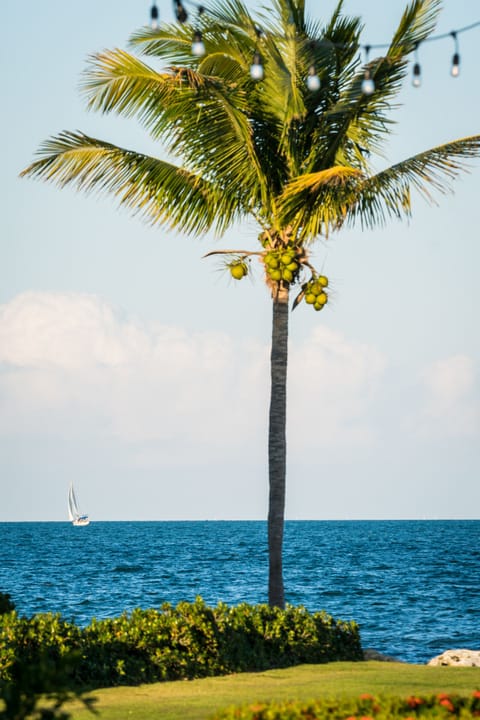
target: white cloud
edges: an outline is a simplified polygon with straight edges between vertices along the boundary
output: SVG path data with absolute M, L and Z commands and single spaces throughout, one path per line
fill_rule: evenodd
M 268 346 L 214 332 L 188 333 L 184 329 L 156 324 L 145 325 L 116 311 L 101 298 L 88 295 L 28 292 L 0 307 L 0 392 L 3 408 L 0 432 L 40 434 L 46 431 L 61 436 L 84 433 L 114 438 L 131 449 L 131 463 L 146 467 L 157 463 L 198 461 L 233 453 L 265 453 L 269 389 Z M 306 446 L 371 443 L 375 435 L 370 412 L 381 382 L 386 359 L 370 346 L 348 342 L 341 334 L 319 327 L 301 345 L 291 347 L 289 369 L 289 436 L 292 452 Z
M 0 392 L 3 408 L 0 431 L 39 433 L 45 432 L 71 433 L 73 427 L 80 426 L 81 430 L 104 434 L 135 446 L 156 442 L 164 459 L 172 454 L 185 459 L 185 447 L 194 447 L 198 457 L 199 448 L 221 448 L 226 442 L 251 440 L 265 424 L 265 399 L 261 392 L 255 392 L 262 384 L 262 376 L 267 373 L 267 349 L 248 342 L 236 342 L 224 334 L 208 332 L 190 334 L 179 328 L 160 325 L 143 326 L 133 319 L 124 317 L 101 299 L 86 295 L 42 293 L 29 292 L 19 296 L 0 308 Z
M 470 356 L 460 354 L 439 360 L 429 366 L 422 374 L 425 400 L 419 423 L 419 430 L 426 436 L 445 436 L 449 437 L 478 435 L 480 431 L 480 387 L 478 369 L 478 365 Z
M 315 329 L 304 344 L 291 350 L 289 394 L 289 406 L 290 416 L 296 415 L 300 421 L 291 425 L 292 439 L 300 447 L 334 445 L 341 443 L 344 447 L 369 444 L 375 441 L 376 432 L 371 416 L 373 406 L 382 386 L 383 374 L 387 364 L 387 358 L 375 348 L 364 344 L 349 341 L 339 333 L 322 326 Z
M 88 295 L 29 292 L 21 295 L 0 308 L 0 361 L 18 367 L 51 368 L 55 367 L 70 370 L 99 366 L 117 366 L 131 362 L 139 355 L 149 351 L 149 338 L 139 327 L 115 314 L 112 307 L 97 297 Z
M 17 506 L 38 473 L 47 478 L 53 504 L 64 479 L 76 473 L 82 477 L 84 492 L 117 480 L 123 482 L 123 516 L 150 517 L 149 505 L 141 508 L 137 493 L 159 500 L 166 516 L 222 517 L 262 516 L 266 496 L 267 434 L 270 377 L 268 345 L 218 332 L 195 332 L 156 323 L 146 324 L 117 311 L 100 298 L 81 294 L 25 293 L 0 306 L 0 445 L 0 477 L 19 477 Z M 369 470 L 362 480 L 362 497 L 370 495 L 370 506 L 383 496 L 387 508 L 392 487 L 385 496 L 384 475 L 404 472 L 403 458 L 426 458 L 435 468 L 435 479 L 443 469 L 431 452 L 432 442 L 457 469 L 468 463 L 469 442 L 478 431 L 478 368 L 471 358 L 459 355 L 440 360 L 427 368 L 420 382 L 370 344 L 355 342 L 321 324 L 301 342 L 292 338 L 289 358 L 287 431 L 290 509 L 300 516 L 315 516 L 315 507 L 335 515 L 346 491 L 361 504 L 359 485 L 351 488 L 351 464 Z M 97 511 L 108 515 L 106 495 Z M 319 472 L 325 477 L 321 484 L 311 484 Z M 406 481 L 402 474 L 397 493 L 402 493 Z M 442 442 L 456 435 L 461 444 Z M 342 483 L 342 466 L 350 468 Z M 324 508 L 329 496 L 332 510 Z M 413 483 L 419 482 L 417 466 Z M 391 457 L 398 458 L 392 469 Z

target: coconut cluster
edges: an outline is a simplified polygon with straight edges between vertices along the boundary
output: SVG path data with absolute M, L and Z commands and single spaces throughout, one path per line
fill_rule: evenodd
M 312 305 L 316 311 L 321 311 L 328 301 L 328 295 L 325 289 L 328 285 L 328 278 L 321 274 L 320 276 L 314 277 L 307 283 L 303 284 L 304 298 L 306 303 Z
M 300 268 L 299 256 L 294 248 L 290 247 L 289 248 L 271 249 L 266 252 L 263 259 L 267 276 L 273 281 L 278 282 L 282 280 L 287 283 L 293 283 L 297 279 Z
M 253 254 L 258 255 L 260 260 L 264 265 L 267 278 L 267 284 L 282 282 L 289 285 L 298 281 L 300 272 L 307 267 L 313 272 L 310 280 L 301 285 L 301 290 L 294 302 L 293 309 L 303 300 L 317 311 L 323 310 L 328 301 L 328 294 L 326 289 L 329 285 L 329 279 L 324 275 L 318 275 L 313 267 L 307 260 L 307 256 L 304 250 L 289 244 L 274 247 L 270 242 L 270 238 L 266 238 L 261 241 L 264 248 L 263 252 Z M 230 259 L 225 264 L 234 280 L 240 280 L 247 276 L 250 270 L 250 253 L 241 251 L 235 255 L 230 255 Z

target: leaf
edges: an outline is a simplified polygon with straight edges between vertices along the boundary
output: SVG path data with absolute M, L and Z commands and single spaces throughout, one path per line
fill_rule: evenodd
M 433 191 L 444 193 L 451 189 L 451 183 L 465 167 L 465 161 L 477 157 L 480 153 L 480 134 L 448 143 L 418 154 L 371 176 L 349 168 L 332 168 L 328 171 L 303 175 L 286 185 L 285 190 L 278 203 L 283 222 L 292 224 L 304 242 L 311 241 L 320 233 L 326 236 L 333 230 L 338 230 L 346 222 L 352 224 L 358 217 L 363 227 L 374 227 L 383 224 L 387 218 L 408 216 L 411 211 L 411 192 L 413 188 L 431 203 L 434 199 Z
M 121 148 L 79 133 L 64 132 L 44 143 L 39 152 L 40 158 L 22 172 L 21 176 L 31 176 L 53 181 L 61 187 L 71 184 L 86 192 L 110 193 L 121 203 L 154 224 L 161 223 L 173 228 L 178 227 L 195 234 L 201 234 L 213 227 L 220 233 L 238 214 L 238 207 L 234 198 L 226 190 L 218 191 L 213 184 L 193 173 L 162 160 Z
M 298 306 L 303 299 L 305 295 L 305 291 L 303 288 L 296 297 L 293 302 L 292 307 L 292 311 Z

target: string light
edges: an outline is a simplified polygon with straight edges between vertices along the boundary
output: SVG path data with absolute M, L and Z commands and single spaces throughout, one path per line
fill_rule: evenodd
M 158 29 L 158 26 L 159 12 L 155 2 L 155 0 L 153 0 L 153 4 L 150 11 L 151 26 L 154 30 Z
M 415 62 L 413 68 L 412 78 L 412 82 L 413 86 L 417 88 L 421 86 L 421 69 L 420 64 L 418 60 L 418 44 L 415 47 Z
M 480 20 L 467 26 L 445 33 L 425 38 L 422 43 L 446 39 L 448 37 L 452 37 L 456 46 L 452 57 L 450 73 L 455 79 L 460 73 L 460 57 L 458 43 L 458 34 L 466 32 L 480 26 Z M 254 53 L 250 67 L 250 76 L 258 82 L 264 78 L 264 69 L 261 55 L 257 47 Z M 318 91 L 321 86 L 321 80 L 316 70 L 316 65 L 312 62 L 309 67 L 306 82 L 307 88 L 312 92 Z M 361 88 L 363 94 L 368 96 L 375 92 L 375 85 L 370 68 L 365 67 Z M 201 30 L 197 28 L 194 32 L 192 43 L 192 55 L 201 56 L 206 53 Z M 418 44 L 414 47 L 415 59 L 412 72 L 412 85 L 417 88 L 422 85 L 422 76 L 420 63 L 418 57 Z M 188 19 L 188 14 L 181 0 L 174 0 L 174 13 L 177 21 L 184 25 Z M 379 44 L 359 46 L 365 53 L 365 65 L 368 64 L 369 53 L 371 49 L 386 49 L 390 47 L 390 43 L 383 43 Z M 158 29 L 159 23 L 159 11 L 154 0 L 150 11 L 151 25 L 152 29 Z M 197 4 L 191 0 L 183 0 L 197 8 L 199 16 L 205 11 L 205 7 Z M 257 40 L 261 37 L 262 31 L 256 27 Z M 337 43 L 336 47 L 347 47 Z M 315 47 L 315 41 L 310 44 Z
M 253 55 L 252 62 L 250 66 L 250 75 L 253 80 L 258 81 L 262 80 L 264 76 L 264 70 L 262 62 L 262 58 L 260 53 L 258 49 L 258 43 L 263 35 L 261 28 L 255 26 L 255 31 L 257 39 L 257 47 Z
M 203 42 L 202 34 L 201 30 L 197 28 L 194 33 L 193 37 L 192 46 L 192 51 L 193 55 L 198 56 L 203 56 L 206 52 L 204 43 Z M 198 14 L 199 22 L 200 24 L 200 19 L 204 11 L 204 7 L 200 5 L 198 9 Z
M 375 84 L 371 75 L 371 70 L 367 67 L 365 69 L 364 78 L 362 82 L 361 88 L 363 94 L 368 96 L 373 94 L 375 90 Z M 370 46 L 368 44 L 365 48 L 365 65 L 369 64 L 368 63 L 368 59 L 370 50 Z
M 451 73 L 452 77 L 458 77 L 460 70 L 459 66 L 460 64 L 460 57 L 458 49 L 458 45 L 457 32 L 452 30 L 451 35 L 455 44 L 455 50 L 452 59 Z
M 309 68 L 306 83 L 309 90 L 313 92 L 320 90 L 321 82 L 320 77 L 318 76 L 314 63 Z
M 250 75 L 253 80 L 258 81 L 262 80 L 264 76 L 264 70 L 260 53 L 256 50 L 252 59 L 252 63 L 250 67 Z
M 205 45 L 204 45 L 201 31 L 197 30 L 194 33 L 192 44 L 192 54 L 196 56 L 203 56 L 205 53 Z

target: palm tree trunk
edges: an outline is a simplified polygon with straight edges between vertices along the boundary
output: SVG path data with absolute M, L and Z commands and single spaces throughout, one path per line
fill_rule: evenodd
M 283 576 L 283 543 L 285 500 L 286 454 L 286 390 L 288 347 L 288 286 L 283 288 L 283 282 L 273 297 L 273 312 L 271 358 L 271 395 L 269 421 L 269 502 L 268 525 L 269 565 L 269 606 L 285 607 Z

